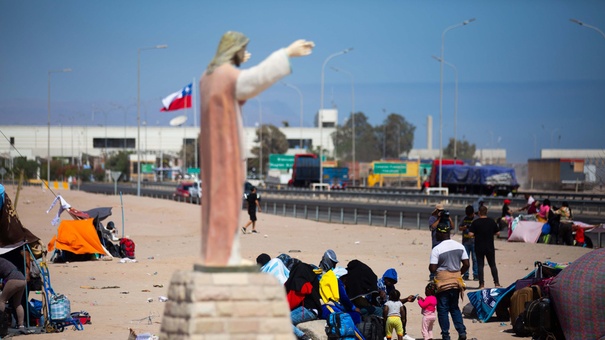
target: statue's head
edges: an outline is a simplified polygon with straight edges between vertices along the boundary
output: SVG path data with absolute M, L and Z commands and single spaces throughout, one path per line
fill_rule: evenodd
M 246 48 L 249 40 L 246 36 L 239 32 L 229 31 L 222 36 L 215 56 L 208 66 L 206 72 L 207 74 L 211 74 L 215 69 L 225 63 L 230 62 L 238 66 L 243 62 Z

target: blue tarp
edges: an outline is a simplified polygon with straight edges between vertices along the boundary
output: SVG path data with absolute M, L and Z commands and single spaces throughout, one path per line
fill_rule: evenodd
M 501 185 L 514 186 L 518 185 L 514 169 L 506 167 L 491 165 L 480 166 L 462 165 L 443 165 L 442 172 L 443 183 L 448 184 L 486 185 L 493 186 Z
M 470 302 L 476 310 L 478 319 L 482 322 L 487 322 L 494 313 L 498 305 L 507 295 L 512 293 L 515 289 L 515 282 L 506 288 L 498 288 L 484 289 L 467 293 Z

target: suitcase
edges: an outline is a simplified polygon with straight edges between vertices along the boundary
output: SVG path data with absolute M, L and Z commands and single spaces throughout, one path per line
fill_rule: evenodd
M 511 323 L 514 323 L 519 315 L 520 315 L 524 312 L 526 308 L 526 304 L 534 300 L 538 299 L 542 296 L 540 287 L 536 285 L 531 285 L 533 286 L 523 288 L 514 292 L 510 299 L 510 317 Z
M 524 325 L 526 330 L 535 334 L 540 333 L 547 331 L 547 332 L 551 331 L 553 327 L 552 316 L 553 316 L 550 301 L 548 298 L 542 298 L 530 302 L 527 308 L 524 313 Z

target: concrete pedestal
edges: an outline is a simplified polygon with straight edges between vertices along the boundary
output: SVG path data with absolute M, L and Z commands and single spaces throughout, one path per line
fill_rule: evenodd
M 241 339 L 276 340 L 294 340 L 289 308 L 285 296 L 285 289 L 274 277 L 265 273 L 260 273 L 257 266 L 227 267 L 208 267 L 196 265 L 193 271 L 180 271 L 173 274 L 168 293 L 169 300 L 166 304 L 162 321 L 160 339 L 237 340 Z

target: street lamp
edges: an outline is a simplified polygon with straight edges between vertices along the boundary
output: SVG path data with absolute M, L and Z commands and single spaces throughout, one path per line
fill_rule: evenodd
M 443 126 L 443 75 L 444 53 L 444 48 L 445 34 L 450 30 L 467 25 L 475 20 L 475 18 L 472 18 L 461 23 L 448 27 L 443 31 L 442 35 L 440 65 L 440 126 L 439 130 L 440 136 L 439 167 L 439 188 L 443 187 L 442 186 L 442 169 L 443 147 L 443 132 L 442 134 Z
M 50 126 L 51 104 L 51 100 L 50 102 L 51 94 L 51 73 L 64 73 L 73 71 L 69 67 L 61 70 L 52 70 L 48 71 L 48 100 L 47 104 L 48 114 L 48 132 L 47 136 L 48 140 L 47 151 L 47 185 L 50 186 L 50 164 L 51 160 L 50 151 Z
M 262 106 L 261 101 L 259 97 L 255 97 L 255 98 L 258 102 L 259 106 L 259 124 L 260 128 L 259 139 L 259 166 L 260 170 L 259 175 L 259 179 L 262 180 L 263 170 L 263 134 L 262 113 Z
M 150 47 L 138 48 L 137 55 L 137 139 L 136 143 L 137 147 L 137 196 L 140 196 L 141 182 L 141 177 L 140 154 L 140 57 L 141 51 L 145 50 L 160 49 L 164 49 L 168 47 L 167 45 L 155 45 L 157 46 Z
M 456 67 L 452 64 L 446 61 L 442 62 L 451 67 L 452 67 L 455 73 L 455 100 L 454 121 L 454 160 L 458 159 L 457 158 L 457 121 L 458 99 L 458 72 Z M 441 63 L 441 59 L 435 56 L 431 56 L 435 59 Z
M 554 132 L 559 131 L 559 128 L 556 128 L 551 130 L 550 147 L 553 148 L 553 136 Z M 560 137 L 561 137 L 559 133 L 559 139 L 560 141 Z
M 353 174 L 353 181 L 355 181 L 357 177 L 355 173 L 356 165 L 356 143 L 355 120 L 355 99 L 354 84 L 354 80 L 353 76 L 350 72 L 333 67 L 331 67 L 334 71 L 343 73 L 349 76 L 351 80 L 352 96 L 351 120 L 352 126 L 352 152 Z
M 605 33 L 598 28 L 594 26 L 590 25 L 576 19 L 571 18 L 570 21 L 579 25 L 582 26 L 592 29 L 598 32 L 599 33 L 605 38 Z
M 382 108 L 383 112 L 385 115 L 385 121 L 383 125 L 383 155 L 382 159 L 385 160 L 386 158 L 386 126 L 388 121 L 388 117 L 386 114 L 386 109 Z
M 320 166 L 320 183 L 323 184 L 323 165 L 322 161 L 323 155 L 323 122 L 324 98 L 324 81 L 325 67 L 329 60 L 337 56 L 350 52 L 353 48 L 352 47 L 333 54 L 327 57 L 322 65 L 321 78 L 321 90 L 320 109 L 318 119 L 320 127 L 320 162 L 319 160 Z
M 300 99 L 300 133 L 299 146 L 302 151 L 303 141 L 303 134 L 302 130 L 303 126 L 303 96 L 301 92 L 298 87 L 295 86 L 285 82 L 282 82 L 282 84 L 288 87 L 292 88 L 298 92 Z

